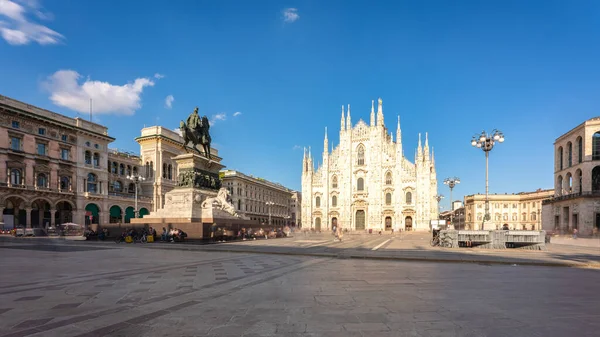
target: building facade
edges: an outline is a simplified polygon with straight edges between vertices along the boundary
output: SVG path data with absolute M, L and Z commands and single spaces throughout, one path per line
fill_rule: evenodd
M 290 212 L 290 219 L 291 225 L 301 228 L 302 227 L 301 214 L 302 196 L 301 192 L 297 191 L 293 191 L 291 197 Z
M 270 217 L 270 224 L 279 226 L 291 224 L 292 204 L 293 191 L 279 184 L 268 181 L 264 179 L 255 177 L 233 170 L 222 170 L 220 173 L 222 181 L 222 186 L 228 189 L 234 206 L 239 214 L 266 225 L 269 224 Z
M 489 194 L 489 206 L 490 220 L 484 223 L 485 208 L 486 197 L 485 194 L 478 194 L 465 196 L 464 201 L 464 207 L 466 215 L 464 229 L 481 229 L 484 224 L 484 229 L 489 230 L 500 229 L 506 224 L 510 229 L 521 230 L 541 230 L 542 226 L 542 219 L 541 214 L 543 201 L 553 196 L 555 190 L 551 189 L 544 190 L 540 189 L 533 192 L 523 192 L 515 194 Z
M 315 170 L 311 150 L 304 153 L 302 173 L 302 222 L 304 227 L 320 230 L 337 226 L 351 230 L 379 229 L 392 230 L 429 230 L 430 220 L 438 218 L 438 204 L 434 197 L 437 193 L 437 180 L 433 152 L 429 148 L 427 133 L 422 147 L 420 134 L 413 164 L 404 155 L 399 117 L 395 143 L 392 135 L 385 126 L 381 99 L 379 99 L 377 114 L 372 101 L 370 125 L 361 120 L 354 126 L 351 121 L 350 105 L 346 116 L 343 107 L 340 124 L 340 144 L 330 152 L 326 130 L 324 142 L 322 164 Z
M 578 229 L 579 233 L 583 235 L 590 235 L 600 229 L 600 116 L 586 121 L 557 138 L 554 144 L 555 155 L 554 162 L 554 197 L 544 202 L 544 229 L 565 232 L 570 232 L 574 229 Z
M 124 210 L 134 206 L 134 194 L 126 195 L 111 195 L 110 191 L 114 184 L 110 171 L 108 144 L 115 140 L 108 135 L 107 127 L 78 118 L 72 118 L 27 104 L 4 96 L 0 96 L 0 213 L 5 227 L 22 226 L 26 227 L 45 228 L 52 225 L 73 222 L 81 224 L 99 224 L 108 223 L 110 219 L 110 209 L 115 206 L 124 211 L 120 221 L 126 222 Z M 151 207 L 151 200 L 140 201 L 140 207 Z M 130 160 L 128 164 L 135 168 L 135 160 Z

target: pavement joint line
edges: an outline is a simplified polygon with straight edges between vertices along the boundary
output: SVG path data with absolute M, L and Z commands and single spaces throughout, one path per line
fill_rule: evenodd
M 381 247 L 387 243 L 391 241 L 391 239 L 387 239 L 387 240 L 383 242 L 376 246 L 377 247 L 372 248 L 372 251 L 376 251 L 377 250 Z

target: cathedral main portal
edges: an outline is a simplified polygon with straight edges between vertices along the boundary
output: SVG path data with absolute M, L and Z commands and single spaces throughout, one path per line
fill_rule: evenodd
M 365 228 L 365 211 L 363 210 L 358 210 L 356 211 L 355 222 L 355 229 L 358 230 L 364 230 Z

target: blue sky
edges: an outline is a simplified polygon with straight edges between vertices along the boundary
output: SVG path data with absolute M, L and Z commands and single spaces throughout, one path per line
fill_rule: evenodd
M 553 139 L 585 120 L 598 115 L 600 80 L 600 2 L 594 1 L 348 1 L 60 1 L 0 1 L 0 94 L 74 117 L 79 109 L 87 116 L 85 95 L 95 95 L 95 120 L 109 127 L 109 133 L 117 139 L 111 147 L 138 152 L 134 139 L 143 126 L 160 124 L 172 129 L 196 107 L 214 120 L 213 140 L 228 167 L 300 189 L 302 151 L 298 147 L 311 146 L 315 155 L 321 155 L 324 127 L 329 127 L 329 140 L 337 144 L 341 104 L 351 104 L 354 124 L 361 118 L 368 120 L 371 100 L 382 97 L 387 126 L 395 130 L 396 115 L 401 116 L 405 153 L 412 158 L 418 133 L 429 132 L 430 145 L 434 147 L 441 193 L 447 196 L 443 206 L 448 207 L 448 188 L 440 184 L 445 177 L 458 176 L 462 181 L 453 194 L 455 198 L 484 191 L 485 164 L 483 152 L 469 146 L 472 134 L 497 128 L 504 132 L 507 140 L 492 151 L 490 159 L 490 192 L 508 193 L 552 187 Z M 170 109 L 164 104 L 168 95 L 174 96 Z

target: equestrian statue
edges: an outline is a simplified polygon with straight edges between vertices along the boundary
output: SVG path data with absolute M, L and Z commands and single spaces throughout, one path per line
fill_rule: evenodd
M 211 139 L 209 132 L 210 125 L 207 116 L 203 116 L 200 118 L 198 114 L 198 107 L 196 107 L 193 112 L 188 117 L 186 123 L 182 120 L 180 123 L 180 128 L 184 143 L 184 149 L 190 141 L 193 145 L 193 147 L 200 155 L 201 151 L 196 147 L 200 143 L 203 147 L 205 156 L 209 159 L 211 159 L 210 149 Z

